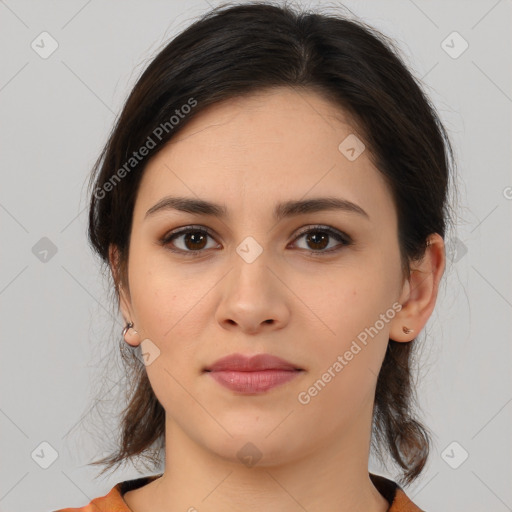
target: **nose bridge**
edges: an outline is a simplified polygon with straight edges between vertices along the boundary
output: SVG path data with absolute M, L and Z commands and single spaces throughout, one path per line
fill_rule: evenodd
M 268 292 L 268 288 L 273 288 L 271 281 L 275 278 L 268 268 L 273 264 L 270 260 L 270 248 L 265 248 L 253 236 L 247 236 L 242 241 L 235 249 L 232 255 L 230 263 L 233 269 L 233 274 L 232 278 L 235 283 L 238 291 L 245 295 L 249 292 L 254 292 L 266 295 Z
M 217 321 L 224 326 L 236 324 L 242 329 L 253 332 L 267 324 L 281 327 L 287 319 L 289 314 L 285 294 L 281 284 L 274 274 L 276 271 L 270 257 L 270 249 L 264 249 L 253 237 L 246 237 L 235 249 L 229 259 L 231 270 L 222 289 L 222 295 L 217 312 Z

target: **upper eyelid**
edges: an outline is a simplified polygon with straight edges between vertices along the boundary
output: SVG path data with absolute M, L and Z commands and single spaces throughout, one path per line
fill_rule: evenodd
M 166 239 L 171 237 L 180 235 L 186 233 L 190 231 L 201 231 L 205 232 L 213 238 L 215 238 L 215 233 L 211 229 L 204 226 L 196 225 L 189 225 L 177 228 L 165 233 L 161 239 Z

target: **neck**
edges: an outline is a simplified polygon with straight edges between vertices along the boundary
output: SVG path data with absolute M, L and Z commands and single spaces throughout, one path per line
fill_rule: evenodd
M 241 510 L 245 512 L 299 512 L 318 510 L 326 510 L 340 512 L 386 512 L 390 505 L 377 490 L 369 478 L 368 465 L 370 430 L 364 426 L 372 424 L 366 414 L 360 416 L 360 422 L 352 425 L 352 431 L 328 440 L 324 445 L 316 445 L 292 460 L 290 454 L 283 454 L 283 446 L 274 446 L 275 453 L 271 453 L 268 442 L 265 446 L 265 456 L 251 466 L 241 462 L 236 454 L 246 441 L 235 442 L 229 438 L 230 446 L 237 446 L 231 459 L 222 457 L 194 441 L 172 420 L 166 419 L 166 452 L 165 471 L 162 477 L 147 486 L 153 486 L 151 497 L 151 510 L 159 512 L 207 510 L 213 512 L 233 512 Z M 145 512 L 145 507 L 138 507 L 136 512 Z

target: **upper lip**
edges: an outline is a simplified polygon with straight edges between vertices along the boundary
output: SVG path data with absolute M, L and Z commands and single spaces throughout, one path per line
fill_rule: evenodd
M 238 371 L 280 370 L 303 370 L 292 363 L 273 355 L 263 353 L 248 357 L 241 354 L 232 354 L 218 360 L 214 363 L 206 367 L 203 371 L 221 371 L 225 370 Z

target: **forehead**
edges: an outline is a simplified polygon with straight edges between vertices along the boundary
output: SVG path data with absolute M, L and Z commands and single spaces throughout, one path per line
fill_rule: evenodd
M 230 210 L 250 206 L 256 211 L 269 203 L 321 195 L 336 195 L 361 205 L 368 213 L 395 209 L 382 174 L 373 165 L 365 149 L 355 160 L 347 158 L 345 141 L 362 140 L 362 136 L 348 114 L 336 105 L 311 91 L 279 88 L 227 100 L 207 107 L 201 111 L 162 149 L 153 157 L 146 167 L 139 191 L 136 208 L 142 214 L 166 194 L 196 197 L 226 204 Z

